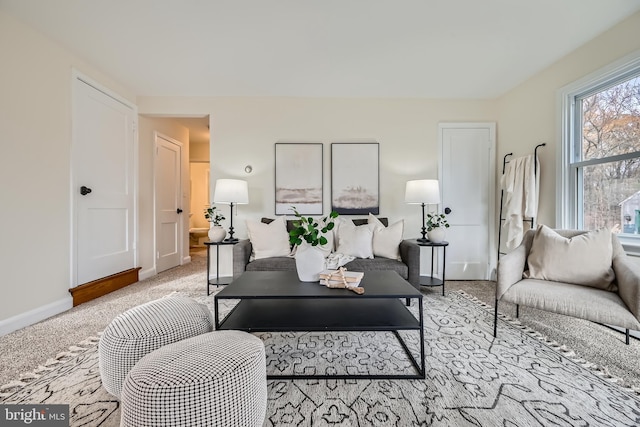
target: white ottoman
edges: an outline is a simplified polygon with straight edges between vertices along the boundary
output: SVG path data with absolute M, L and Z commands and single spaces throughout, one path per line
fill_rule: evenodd
M 106 390 L 119 399 L 122 385 L 131 368 L 145 355 L 165 345 L 209 332 L 213 330 L 213 318 L 209 309 L 190 298 L 179 296 L 170 296 L 141 305 L 128 310 L 115 318 L 104 331 L 99 342 L 99 364 L 102 383 Z
M 218 331 L 198 336 L 163 347 L 145 356 L 132 368 L 123 385 L 121 396 L 121 426 L 141 427 L 150 426 L 222 426 L 243 427 L 262 426 L 265 418 L 267 402 L 266 362 L 264 345 L 260 339 L 248 333 L 239 331 Z

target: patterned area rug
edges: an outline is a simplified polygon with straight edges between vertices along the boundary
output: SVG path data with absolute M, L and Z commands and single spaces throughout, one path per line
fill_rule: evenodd
M 446 296 L 425 296 L 425 333 L 427 378 L 423 380 L 276 380 L 268 382 L 269 400 L 265 426 L 531 426 L 631 426 L 640 425 L 640 399 L 636 393 L 620 387 L 602 374 L 589 369 L 527 332 L 503 321 L 498 324 L 498 339 L 493 338 L 493 313 L 461 293 L 451 292 Z M 317 333 L 257 334 L 266 342 L 268 373 L 314 372 L 393 373 L 411 372 L 410 362 L 391 333 Z M 100 386 L 96 337 L 82 343 L 32 375 L 3 388 L 0 403 L 63 403 L 71 405 L 71 426 L 119 426 L 119 403 Z M 402 336 L 417 354 L 418 334 L 406 331 Z M 202 297 L 201 301 L 212 307 L 213 298 Z

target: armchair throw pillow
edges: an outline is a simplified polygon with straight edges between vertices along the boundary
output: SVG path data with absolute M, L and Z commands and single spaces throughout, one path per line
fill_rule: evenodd
M 611 231 L 607 229 L 602 229 L 591 231 L 569 238 L 563 237 L 550 228 L 544 225 L 540 225 L 535 233 L 527 260 L 529 270 L 524 273 L 525 278 L 539 279 L 583 285 L 614 292 L 616 286 L 613 282 L 615 277 L 612 267 L 612 241 Z

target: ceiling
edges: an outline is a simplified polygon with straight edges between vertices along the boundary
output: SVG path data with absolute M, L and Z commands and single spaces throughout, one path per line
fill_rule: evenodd
M 268 0 L 0 0 L 0 8 L 16 16 L 141 96 L 281 96 L 336 97 L 496 98 L 640 9 L 640 0 Z

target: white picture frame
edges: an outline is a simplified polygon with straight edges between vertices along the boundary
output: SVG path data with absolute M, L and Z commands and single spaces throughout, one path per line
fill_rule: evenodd
M 323 143 L 286 143 L 280 142 L 275 144 L 275 215 L 281 215 L 292 214 L 293 205 L 303 215 L 323 215 Z
M 364 215 L 371 213 L 375 215 L 379 215 L 379 143 L 331 143 L 331 209 L 342 215 Z

